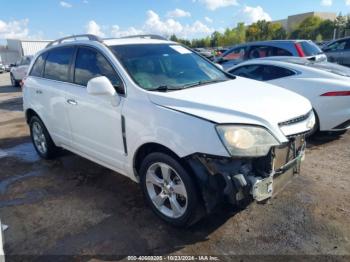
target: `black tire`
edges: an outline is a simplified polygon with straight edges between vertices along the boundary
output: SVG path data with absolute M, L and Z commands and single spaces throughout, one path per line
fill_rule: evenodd
M 29 123 L 31 139 L 35 149 L 41 158 L 46 159 L 52 159 L 56 157 L 58 152 L 58 148 L 54 143 L 45 126 L 39 117 L 35 116 L 32 116 Z M 35 141 L 34 137 L 34 133 L 33 129 L 35 125 L 39 125 L 42 129 L 42 131 L 46 144 L 46 150 L 44 151 L 39 149 Z
M 12 73 L 11 75 L 10 73 L 11 83 L 13 87 L 19 87 L 19 81 L 15 80 Z
M 161 218 L 165 221 L 174 226 L 181 227 L 187 227 L 198 221 L 201 217 L 200 204 L 197 191 L 194 185 L 193 181 L 188 172 L 181 164 L 178 160 L 173 157 L 161 152 L 158 152 L 150 154 L 143 159 L 140 170 L 140 179 L 142 189 L 147 202 L 151 207 L 154 212 Z M 187 195 L 187 207 L 185 210 L 184 214 L 177 218 L 174 218 L 167 216 L 160 212 L 151 199 L 147 189 L 146 180 L 146 174 L 149 168 L 156 163 L 163 163 L 171 167 L 177 174 L 181 179 L 186 189 Z
M 346 130 L 343 130 L 339 131 L 328 131 L 327 133 L 332 136 L 340 136 L 346 133 L 348 131 Z

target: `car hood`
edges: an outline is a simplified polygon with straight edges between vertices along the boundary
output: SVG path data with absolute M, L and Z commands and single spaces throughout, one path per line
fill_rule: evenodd
M 281 133 L 278 124 L 306 114 L 312 109 L 310 102 L 305 98 L 295 93 L 273 85 L 244 78 L 238 77 L 233 80 L 176 91 L 172 91 L 164 93 L 160 92 L 149 92 L 149 98 L 154 104 L 192 115 L 198 117 L 220 124 L 228 124 L 232 123 L 261 125 L 273 131 L 275 135 L 281 137 Z

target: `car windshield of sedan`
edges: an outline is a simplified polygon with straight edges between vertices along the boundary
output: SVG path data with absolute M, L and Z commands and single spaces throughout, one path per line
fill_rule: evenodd
M 231 77 L 197 54 L 186 48 L 180 45 L 172 44 L 135 44 L 133 45 L 121 45 L 111 46 L 112 50 L 132 78 L 141 88 L 152 91 L 160 91 L 177 90 L 217 82 L 226 81 L 232 78 Z

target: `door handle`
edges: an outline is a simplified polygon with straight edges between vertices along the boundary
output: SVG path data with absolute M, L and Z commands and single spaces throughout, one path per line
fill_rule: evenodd
M 41 94 L 44 93 L 40 90 L 36 90 L 36 94 Z
M 79 103 L 75 100 L 73 99 L 68 99 L 67 102 L 68 103 L 72 105 L 76 105 Z

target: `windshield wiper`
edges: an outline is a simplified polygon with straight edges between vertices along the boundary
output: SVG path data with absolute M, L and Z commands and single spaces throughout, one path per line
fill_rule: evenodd
M 176 90 L 180 90 L 197 86 L 205 85 L 206 84 L 222 82 L 229 80 L 227 79 L 217 79 L 215 80 L 204 80 L 195 82 L 181 86 L 174 86 L 164 85 L 158 86 L 158 87 L 153 89 L 149 89 L 148 91 L 152 91 L 165 92 Z
M 165 92 L 175 90 L 179 90 L 183 89 L 182 87 L 178 87 L 165 85 L 160 85 L 162 86 L 158 86 L 158 87 L 153 89 L 149 89 L 148 91 L 152 91 Z
M 192 83 L 182 86 L 184 88 L 188 88 L 204 85 L 214 83 L 223 82 L 229 80 L 227 79 L 217 79 L 213 80 L 205 80 L 199 81 Z

